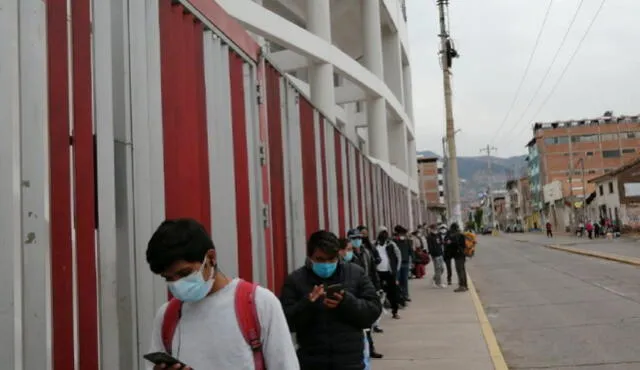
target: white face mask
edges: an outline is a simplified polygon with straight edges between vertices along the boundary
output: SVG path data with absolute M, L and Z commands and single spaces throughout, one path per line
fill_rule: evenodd
M 203 273 L 207 260 L 206 256 L 199 270 L 185 277 L 173 282 L 169 282 L 168 285 L 171 294 L 179 300 L 185 302 L 194 302 L 199 301 L 206 297 L 211 290 L 215 280 L 215 268 L 212 266 L 210 275 L 206 281 L 204 278 Z

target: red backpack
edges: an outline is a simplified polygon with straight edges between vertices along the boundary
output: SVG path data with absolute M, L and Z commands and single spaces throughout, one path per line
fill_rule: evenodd
M 257 284 L 248 282 L 243 280 L 239 280 L 235 294 L 235 307 L 238 324 L 243 335 L 253 352 L 254 364 L 256 370 L 266 370 L 265 362 L 262 350 L 261 333 L 260 325 L 255 302 L 255 295 Z M 172 342 L 179 321 L 181 317 L 182 306 L 183 302 L 173 297 L 169 302 L 166 309 L 163 320 L 161 334 L 163 344 L 168 355 L 172 353 Z

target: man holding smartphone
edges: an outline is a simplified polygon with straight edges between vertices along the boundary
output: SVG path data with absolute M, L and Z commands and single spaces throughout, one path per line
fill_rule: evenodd
M 152 365 L 147 369 L 178 369 L 215 370 L 222 369 L 245 370 L 262 370 L 266 369 L 293 370 L 299 369 L 294 347 L 280 302 L 271 291 L 239 279 L 225 276 L 218 267 L 213 242 L 202 225 L 190 218 L 164 221 L 149 241 L 146 256 L 151 270 L 165 279 L 174 299 L 160 308 L 154 322 L 150 353 L 144 356 Z M 257 334 L 249 340 L 250 332 Z
M 371 327 L 380 315 L 382 307 L 373 285 L 361 267 L 355 264 L 342 262 L 339 258 L 339 238 L 329 231 L 320 230 L 312 234 L 307 243 L 307 263 L 287 277 L 282 290 L 281 300 L 291 331 L 296 333 L 297 341 L 299 346 L 298 357 L 302 370 L 359 370 L 364 369 L 364 352 L 363 330 Z

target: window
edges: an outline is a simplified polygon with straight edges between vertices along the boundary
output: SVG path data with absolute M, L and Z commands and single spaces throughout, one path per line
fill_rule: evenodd
M 598 140 L 598 136 L 596 135 L 580 135 L 576 136 L 572 136 L 571 138 L 571 141 L 575 143 L 580 142 L 597 142 Z
M 444 197 L 444 192 L 442 191 L 440 191 L 439 194 L 440 197 Z
M 621 138 L 624 139 L 632 139 L 637 137 L 636 132 L 623 132 L 625 133 L 621 133 Z
M 603 158 L 613 158 L 620 157 L 621 155 L 620 150 L 604 150 L 603 153 Z
M 609 192 L 610 194 L 614 193 L 614 191 L 613 182 L 609 182 L 608 184 Z
M 636 149 L 632 148 L 627 148 L 629 149 L 623 149 L 622 152 L 624 154 L 628 154 L 637 152 L 636 151 Z
M 599 185 L 599 195 L 602 196 L 604 195 L 603 185 Z
M 356 112 L 358 113 L 362 112 L 362 102 L 360 101 L 356 101 L 355 106 Z
M 589 156 L 593 156 L 594 153 L 590 151 L 585 153 L 587 154 L 585 155 Z
M 341 86 L 341 76 L 339 74 L 335 73 L 334 72 L 333 77 L 334 87 L 338 87 Z
M 569 136 L 560 136 L 558 137 L 553 137 L 545 138 L 544 140 L 544 144 L 546 145 L 563 144 L 567 144 L 569 140 L 568 137 Z
M 590 170 L 589 169 L 588 174 L 596 174 L 596 170 Z
M 443 174 L 443 168 L 438 168 L 437 171 L 438 174 Z
M 610 141 L 617 140 L 618 138 L 618 134 L 616 133 L 612 133 L 614 134 L 602 134 L 600 135 L 601 139 L 601 141 Z

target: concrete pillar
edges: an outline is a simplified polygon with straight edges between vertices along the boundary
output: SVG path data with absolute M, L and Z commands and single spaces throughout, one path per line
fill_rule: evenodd
M 409 160 L 408 168 L 409 174 L 411 179 L 418 180 L 418 172 L 416 146 L 416 142 L 415 138 L 408 140 L 407 148 L 408 154 L 408 162 Z
M 400 39 L 397 32 L 388 31 L 383 36 L 383 58 L 384 80 L 401 104 L 404 104 L 404 75 L 401 50 Z
M 410 65 L 405 65 L 403 68 L 403 76 L 404 104 L 405 110 L 412 122 L 414 122 L 413 104 L 412 95 L 412 82 L 411 69 Z M 412 126 L 415 127 L 415 122 Z
M 363 31 L 363 65 L 369 69 L 372 73 L 381 79 L 384 79 L 381 30 L 380 9 L 380 5 L 379 0 L 361 0 Z M 389 150 L 387 138 L 387 117 L 385 101 L 382 97 L 369 97 L 367 104 L 367 114 L 369 143 L 370 155 L 384 162 L 389 162 Z
M 334 77 L 334 73 L 333 64 L 319 62 L 309 59 L 309 81 L 311 102 L 330 120 L 335 122 L 334 108 L 335 104 Z M 307 30 L 331 44 L 331 24 L 330 1 L 307 0 Z

